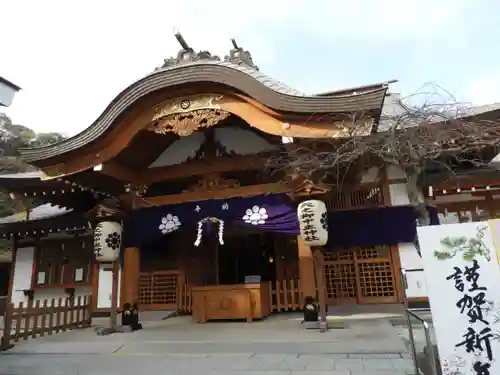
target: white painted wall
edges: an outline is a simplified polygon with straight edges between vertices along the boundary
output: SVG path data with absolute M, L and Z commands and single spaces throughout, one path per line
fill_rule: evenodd
M 406 270 L 407 288 L 407 296 L 411 298 L 420 297 L 427 297 L 427 287 L 423 271 L 411 271 L 418 269 L 423 269 L 423 263 L 415 247 L 412 243 L 400 243 L 398 245 L 402 269 Z
M 8 107 L 12 104 L 16 91 L 16 90 L 2 82 L 0 82 L 0 105 Z
M 113 279 L 112 274 L 112 267 L 108 265 L 99 264 L 98 290 L 97 293 L 97 308 L 111 308 L 112 296 L 112 283 Z M 118 285 L 117 302 L 117 306 L 120 306 L 121 280 L 121 268 L 119 272 Z
M 32 285 L 32 277 L 34 260 L 35 248 L 33 247 L 21 247 L 17 249 L 14 266 L 14 278 L 12 288 L 11 304 L 12 303 L 17 306 L 22 301 L 24 305 L 28 303 L 28 297 L 24 295 L 23 291 L 31 289 Z M 56 299 L 55 303 L 57 306 L 59 297 L 63 299 L 63 304 L 68 296 L 62 288 L 48 288 L 35 291 L 34 296 L 34 304 L 38 299 L 41 305 L 46 298 L 50 304 L 52 299 Z M 91 290 L 90 286 L 83 286 L 75 289 L 75 297 L 89 295 L 91 294 Z
M 28 299 L 24 294 L 23 290 L 31 289 L 32 281 L 32 276 L 35 247 L 24 247 L 17 249 L 14 266 L 14 277 L 12 287 L 11 303 L 17 306 L 21 302 L 27 303 Z
M 427 288 L 423 271 L 410 271 L 417 269 L 423 269 L 423 263 L 413 243 L 399 243 L 398 245 L 401 264 L 401 268 L 407 270 L 407 288 L 406 293 L 409 298 L 423 297 L 427 297 Z M 406 184 L 402 183 L 389 184 L 389 192 L 392 206 L 406 205 L 410 203 L 409 201 Z

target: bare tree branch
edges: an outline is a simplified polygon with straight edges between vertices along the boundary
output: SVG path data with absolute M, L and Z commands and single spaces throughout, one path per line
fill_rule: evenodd
M 359 114 L 352 114 L 350 122 L 345 124 L 353 136 L 349 138 L 316 140 L 300 139 L 293 144 L 289 144 L 286 151 L 269 159 L 267 164 L 271 169 L 284 171 L 291 178 L 303 177 L 334 181 L 341 186 L 345 178 L 355 170 L 358 174 L 371 167 L 396 166 L 406 173 L 409 198 L 419 214 L 421 225 L 429 224 L 428 213 L 423 200 L 421 181 L 424 174 L 430 170 L 439 170 L 452 174 L 459 168 L 472 168 L 488 164 L 498 151 L 500 136 L 500 121 L 496 117 L 488 118 L 487 114 L 478 115 L 473 108 L 464 103 L 458 103 L 449 92 L 437 86 L 425 85 L 416 93 L 385 106 L 378 125 L 378 130 L 367 136 L 359 136 Z

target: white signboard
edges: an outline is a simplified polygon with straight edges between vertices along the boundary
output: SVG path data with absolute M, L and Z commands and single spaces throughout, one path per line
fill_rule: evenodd
M 477 375 L 500 374 L 500 271 L 492 228 L 496 225 L 491 222 L 476 222 L 459 224 L 419 227 L 418 232 L 429 299 L 442 369 L 444 375 Z
M 260 283 L 261 281 L 261 275 L 246 275 L 245 278 L 245 284 L 251 284 Z

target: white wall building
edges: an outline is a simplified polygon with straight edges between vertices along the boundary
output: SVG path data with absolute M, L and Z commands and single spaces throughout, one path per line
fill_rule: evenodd
M 12 103 L 15 95 L 21 88 L 13 83 L 9 81 L 1 76 L 0 77 L 0 107 L 9 107 Z

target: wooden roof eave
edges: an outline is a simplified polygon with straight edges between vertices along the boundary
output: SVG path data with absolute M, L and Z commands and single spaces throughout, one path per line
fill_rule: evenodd
M 22 221 L 7 223 L 0 225 L 0 236 L 4 237 L 10 235 L 18 235 L 22 236 L 31 235 L 42 235 L 56 232 L 77 230 L 88 229 L 90 226 L 88 219 L 87 220 L 81 212 L 72 212 L 70 213 L 50 218 L 29 221 Z
M 182 65 L 174 69 L 160 70 L 136 82 L 120 93 L 92 125 L 78 135 L 53 145 L 20 150 L 26 162 L 30 163 L 54 157 L 77 149 L 96 140 L 114 125 L 116 119 L 136 102 L 142 98 L 156 91 L 171 88 L 190 83 L 203 82 L 222 84 L 257 100 L 266 106 L 274 110 L 295 113 L 330 113 L 365 111 L 376 109 L 381 107 L 387 90 L 386 86 L 357 94 L 348 94 L 323 97 L 317 96 L 302 96 L 290 95 L 273 90 L 246 73 L 225 66 L 205 63 L 200 64 Z
M 488 167 L 473 169 L 466 171 L 457 172 L 455 175 L 439 173 L 440 172 L 430 173 L 425 175 L 422 182 L 423 186 L 438 186 L 455 187 L 459 187 L 461 183 L 470 182 L 478 185 L 483 184 L 500 184 L 500 170 L 493 166 L 492 167 Z
M 56 189 L 60 188 L 64 186 L 64 182 L 55 179 L 51 180 L 43 180 L 44 173 L 40 171 L 35 172 L 19 173 L 0 175 L 0 188 L 15 192 L 18 191 L 23 191 L 40 188 L 50 190 L 56 188 Z

